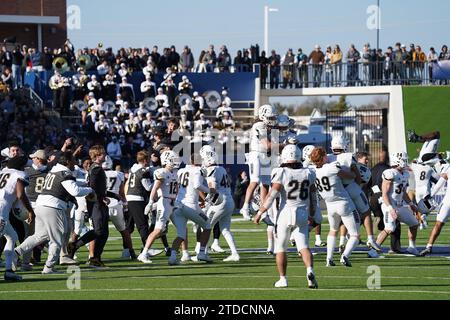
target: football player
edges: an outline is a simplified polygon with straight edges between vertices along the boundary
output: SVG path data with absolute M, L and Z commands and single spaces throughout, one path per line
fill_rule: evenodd
M 447 183 L 447 187 L 445 195 L 437 217 L 435 226 L 432 231 L 426 247 L 420 254 L 420 256 L 425 256 L 431 253 L 433 246 L 440 234 L 442 229 L 450 216 L 450 188 L 448 185 L 448 181 L 450 173 L 450 165 L 442 161 L 441 165 L 438 171 L 441 175 L 440 179 L 432 191 L 431 196 L 434 197 L 443 186 Z
M 200 250 L 196 260 L 202 261 L 213 262 L 206 254 L 206 249 L 211 231 L 211 223 L 207 216 L 204 214 L 199 205 L 199 192 L 209 194 L 210 190 L 204 183 L 204 174 L 201 168 L 201 158 L 196 154 L 191 154 L 191 164 L 178 171 L 178 194 L 175 203 L 175 208 L 173 214 L 173 221 L 177 230 L 177 237 L 172 244 L 171 253 L 169 260 L 169 265 L 175 265 L 179 264 L 177 257 L 177 252 L 182 242 L 187 239 L 187 222 L 189 219 L 202 228 L 202 233 L 200 237 Z M 183 253 L 182 261 L 190 261 L 189 252 L 186 249 Z
M 250 176 L 250 183 L 247 189 L 244 203 L 240 212 L 246 220 L 251 220 L 249 212 L 249 208 L 254 192 L 258 185 L 261 185 L 261 199 L 264 201 L 266 197 L 270 183 L 270 176 L 272 141 L 271 131 L 277 124 L 278 113 L 274 107 L 270 105 L 265 105 L 260 107 L 259 112 L 259 121 L 253 125 L 251 131 L 250 152 L 247 160 L 249 166 Z
M 343 181 L 353 180 L 356 176 L 355 173 L 343 167 L 337 162 L 330 163 L 326 153 L 325 149 L 320 147 L 313 150 L 310 157 L 312 162 L 316 167 L 316 184 L 317 190 L 326 203 L 330 227 L 330 231 L 327 240 L 327 261 L 326 265 L 330 267 L 335 266 L 333 259 L 333 254 L 335 246 L 337 232 L 342 221 L 348 232 L 350 237 L 341 256 L 340 262 L 346 267 L 351 267 L 352 265 L 349 258 L 353 250 L 359 243 L 359 237 L 360 217 L 354 204 L 344 186 Z
M 149 259 L 148 252 L 155 240 L 163 233 L 172 214 L 174 204 L 178 190 L 177 173 L 180 163 L 180 159 L 176 153 L 172 151 L 166 151 L 161 154 L 161 163 L 163 168 L 159 169 L 154 172 L 154 183 L 150 195 L 149 201 L 144 212 L 147 215 L 151 214 L 152 208 L 153 205 L 157 196 L 159 196 L 157 203 L 157 214 L 155 228 L 153 232 L 148 237 L 141 253 L 138 257 L 138 260 L 147 264 L 153 262 Z
M 420 215 L 417 208 L 412 202 L 406 192 L 409 174 L 407 171 L 408 163 L 408 155 L 404 152 L 395 153 L 390 156 L 390 163 L 392 168 L 383 172 L 382 195 L 382 208 L 384 219 L 385 229 L 381 231 L 377 239 L 377 243 L 381 246 L 389 234 L 395 231 L 397 218 L 401 222 L 409 226 L 409 246 L 406 251 L 415 256 L 419 255 L 415 242 L 419 223 L 416 216 Z M 402 205 L 405 202 L 407 206 Z
M 23 171 L 28 159 L 24 157 L 15 157 L 6 162 L 6 168 L 0 171 L 0 237 L 5 237 L 7 241 L 4 251 L 5 257 L 5 270 L 4 277 L 5 281 L 18 281 L 23 280 L 21 276 L 14 273 L 17 261 L 14 252 L 14 246 L 18 239 L 17 234 L 9 222 L 9 214 L 17 198 L 23 205 L 28 212 L 29 222 L 31 222 L 34 218 L 34 212 L 30 202 L 25 192 L 25 187 L 29 184 L 26 178 L 26 174 Z
M 109 201 L 109 217 L 118 232 L 121 234 L 124 248 L 122 256 L 130 256 L 131 260 L 136 260 L 137 257 L 134 251 L 130 234 L 126 226 L 123 210 L 126 199 L 124 191 L 124 184 L 125 178 L 123 173 L 115 170 L 113 170 L 113 160 L 107 155 L 105 161 L 102 165 L 106 175 L 107 181 L 107 197 Z
M 408 130 L 407 134 L 409 143 L 424 143 L 420 152 L 418 159 L 418 163 L 427 163 L 432 165 L 439 162 L 438 151 L 439 146 L 440 142 L 440 132 L 438 131 L 422 135 L 417 135 L 414 130 Z
M 331 147 L 333 154 L 328 156 L 328 161 L 332 163 L 337 161 L 341 166 L 351 170 L 356 177 L 352 179 L 345 179 L 342 181 L 345 189 L 348 193 L 356 208 L 364 225 L 368 237 L 367 246 L 372 249 L 376 250 L 377 252 L 381 252 L 381 248 L 377 244 L 375 240 L 374 235 L 369 202 L 365 194 L 359 185 L 362 183 L 360 172 L 357 166 L 357 162 L 354 156 L 350 153 L 346 153 L 348 146 L 348 141 L 342 135 L 332 138 Z M 343 226 L 341 232 L 341 240 L 340 247 L 343 245 L 342 241 L 343 237 L 346 232 Z
M 434 171 L 433 167 L 427 164 L 416 162 L 412 162 L 410 166 L 414 180 L 415 184 L 415 200 L 417 204 L 426 199 L 430 197 L 432 185 L 437 183 L 439 179 L 439 175 Z M 420 229 L 422 230 L 427 228 L 426 214 L 422 214 L 420 224 Z
M 203 165 L 206 169 L 206 180 L 210 189 L 211 206 L 207 212 L 208 216 L 211 220 L 212 227 L 218 223 L 222 234 L 224 237 L 231 251 L 231 255 L 223 260 L 225 262 L 238 262 L 240 259 L 235 243 L 234 238 L 230 230 L 231 219 L 235 206 L 231 190 L 231 182 L 225 168 L 218 165 L 218 155 L 214 152 L 207 154 L 203 160 Z M 218 195 L 220 195 L 220 199 L 215 199 Z
M 262 214 L 270 208 L 277 197 L 281 195 L 280 212 L 276 221 L 276 230 L 275 249 L 277 265 L 280 276 L 280 280 L 275 283 L 275 287 L 288 287 L 286 275 L 287 263 L 287 256 L 286 252 L 291 234 L 293 231 L 298 250 L 307 269 L 307 274 L 308 288 L 317 289 L 318 285 L 314 274 L 313 265 L 313 257 L 308 245 L 309 239 L 309 220 L 312 220 L 316 211 L 315 206 L 316 204 L 315 173 L 302 165 L 302 152 L 296 145 L 289 145 L 284 148 L 281 155 L 281 167 L 272 171 L 272 186 L 266 201 L 260 209 L 255 217 L 255 224 L 260 222 Z

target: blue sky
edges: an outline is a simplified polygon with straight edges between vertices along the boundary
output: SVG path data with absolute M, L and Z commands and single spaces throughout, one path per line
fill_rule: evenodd
M 339 43 L 344 51 L 353 42 L 360 48 L 366 42 L 376 45 L 376 30 L 368 30 L 366 23 L 368 16 L 366 12 L 368 6 L 376 4 L 376 0 L 324 0 L 320 1 L 284 0 L 263 1 L 259 0 L 230 0 L 224 1 L 196 0 L 189 1 L 173 0 L 168 1 L 142 0 L 115 1 L 103 0 L 68 0 L 68 5 L 75 4 L 81 8 L 81 30 L 70 31 L 69 36 L 76 47 L 95 46 L 99 41 L 115 49 L 122 46 L 142 47 L 158 44 L 160 48 L 174 44 L 179 49 L 187 43 L 192 49 L 195 56 L 211 43 L 217 46 L 226 44 L 233 56 L 238 50 L 257 43 L 263 48 L 263 8 L 266 4 L 280 10 L 270 14 L 270 48 L 282 53 L 291 47 L 295 49 L 300 47 L 309 52 L 317 42 L 322 47 Z M 443 43 L 449 42 L 448 29 L 450 22 L 450 1 L 436 0 L 381 0 L 381 45 L 383 49 L 396 42 L 421 44 L 427 52 L 431 45 L 440 48 Z

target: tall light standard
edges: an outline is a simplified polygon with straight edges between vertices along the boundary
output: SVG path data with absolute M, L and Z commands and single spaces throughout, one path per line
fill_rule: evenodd
M 277 12 L 280 10 L 273 8 L 268 7 L 270 6 L 265 6 L 264 9 L 264 18 L 265 16 L 264 23 L 264 49 L 266 53 L 266 56 L 270 55 L 269 54 L 269 12 Z
M 381 29 L 380 20 L 380 10 L 381 12 L 380 5 L 380 0 L 377 0 L 377 9 L 378 7 L 377 14 L 377 50 L 380 49 L 380 27 Z

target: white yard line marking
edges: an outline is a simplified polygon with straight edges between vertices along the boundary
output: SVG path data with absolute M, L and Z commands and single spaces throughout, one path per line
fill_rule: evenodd
M 91 289 L 71 290 L 67 289 L 53 290 L 22 290 L 0 291 L 0 294 L 23 293 L 57 293 L 68 292 L 75 293 L 98 292 L 124 292 L 167 291 L 177 291 L 181 292 L 200 291 L 268 291 L 272 292 L 277 291 L 281 292 L 284 291 L 296 291 L 315 292 L 322 291 L 357 292 L 380 293 L 412 293 L 435 294 L 442 294 L 449 295 L 448 291 L 411 290 L 406 291 L 404 290 L 386 290 L 382 289 L 378 290 L 358 289 L 342 289 L 336 288 L 311 290 L 306 288 L 284 288 L 280 289 L 270 288 L 156 288 L 152 287 L 150 288 L 103 288 Z

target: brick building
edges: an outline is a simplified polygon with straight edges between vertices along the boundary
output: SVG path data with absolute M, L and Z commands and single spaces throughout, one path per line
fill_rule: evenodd
M 26 44 L 30 47 L 35 47 L 41 51 L 44 46 L 53 48 L 62 46 L 67 38 L 67 13 L 66 15 L 67 5 L 66 0 L 6 0 L 0 2 L 0 44 L 6 39 L 11 40 L 15 38 L 17 43 L 22 44 Z

